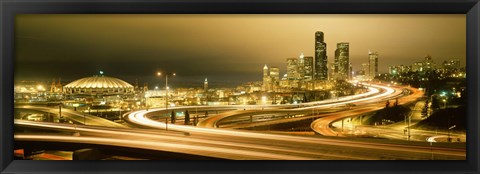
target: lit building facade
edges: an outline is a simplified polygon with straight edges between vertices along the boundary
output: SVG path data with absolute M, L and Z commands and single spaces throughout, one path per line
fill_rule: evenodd
M 377 52 L 373 52 L 369 51 L 369 64 L 368 75 L 368 79 L 374 79 L 375 77 L 378 73 L 378 54 Z
M 50 86 L 50 92 L 53 93 L 61 93 L 63 92 L 63 88 L 61 84 L 61 79 L 59 78 L 57 83 L 55 83 L 55 79 L 52 79 L 52 82 Z
M 269 75 L 269 70 L 267 65 L 265 65 L 263 69 L 263 78 L 262 91 L 268 91 L 270 89 L 271 81 L 271 77 Z
M 279 82 L 280 80 L 279 73 L 279 69 L 278 67 L 274 67 L 268 68 L 268 66 L 266 64 L 263 69 L 263 76 L 262 91 L 268 91 L 268 92 L 276 90 L 278 87 Z
M 278 82 L 280 79 L 280 75 L 279 68 L 277 67 L 273 67 L 273 65 L 270 69 L 270 77 L 272 78 L 274 82 Z
M 312 56 L 305 56 L 304 59 L 304 78 L 306 81 L 310 81 L 313 80 L 314 70 L 314 60 Z
M 305 76 L 305 62 L 304 55 L 305 54 L 301 53 L 298 60 L 298 70 L 297 70 L 299 74 L 299 77 L 303 79 Z
M 77 95 L 89 95 L 93 96 L 96 95 L 100 95 L 104 96 L 113 95 L 132 94 L 134 91 L 134 87 L 128 83 L 122 80 L 116 78 L 100 75 L 96 75 L 92 77 L 88 77 L 76 80 L 64 86 L 64 90 L 66 94 Z
M 389 66 L 389 74 L 393 76 L 399 75 L 403 73 L 407 73 L 407 72 L 411 71 L 411 67 L 410 66 L 400 65 L 398 66 Z
M 349 80 L 351 75 L 350 65 L 349 58 L 349 43 L 347 42 L 337 43 L 337 48 L 335 52 L 334 67 L 334 73 L 335 79 L 340 80 Z
M 412 66 L 412 71 L 415 72 L 426 73 L 424 72 L 432 71 L 436 69 L 436 65 L 432 59 L 433 58 L 429 55 L 426 55 L 423 61 L 415 62 Z
M 327 59 L 327 45 L 324 41 L 324 33 L 318 30 L 315 34 L 315 67 L 314 71 L 315 71 L 314 79 L 317 80 L 328 80 L 328 76 Z
M 452 59 L 454 60 L 444 61 L 443 64 L 443 68 L 448 70 L 459 69 L 460 67 L 460 63 L 459 59 Z
M 269 75 L 271 79 L 271 82 L 272 90 L 275 91 L 278 89 L 280 80 L 280 75 L 279 68 L 277 67 L 272 66 L 270 69 Z
M 297 58 L 287 58 L 287 77 L 289 80 L 300 79 L 299 65 L 298 62 L 299 62 Z

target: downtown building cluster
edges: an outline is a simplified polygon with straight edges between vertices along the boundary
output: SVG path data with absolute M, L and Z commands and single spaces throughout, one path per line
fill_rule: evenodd
M 279 92 L 293 89 L 310 90 L 318 90 L 331 89 L 337 81 L 348 81 L 353 79 L 354 75 L 349 53 L 350 46 L 349 42 L 343 42 L 337 43 L 337 47 L 335 51 L 334 63 L 328 64 L 327 48 L 327 44 L 324 39 L 324 33 L 320 31 L 315 32 L 314 56 L 305 56 L 302 52 L 299 57 L 286 58 L 286 73 L 280 78 L 278 67 L 268 67 L 266 64 L 263 69 L 263 78 L 261 90 L 268 92 Z M 378 75 L 378 53 L 369 51 L 368 58 L 368 63 L 361 65 L 366 69 L 362 69 L 361 76 L 361 80 L 371 80 Z
M 462 78 L 466 78 L 465 68 L 460 67 L 460 60 L 458 59 L 445 60 L 439 65 L 436 64 L 430 55 L 427 54 L 422 61 L 418 61 L 410 65 L 399 65 L 389 66 L 389 70 L 388 74 L 393 77 L 397 77 L 404 76 L 408 74 L 415 73 L 426 77 L 430 73 L 434 72 L 434 73 L 438 74 L 438 78 L 457 77 Z M 426 80 L 428 79 L 423 79 Z

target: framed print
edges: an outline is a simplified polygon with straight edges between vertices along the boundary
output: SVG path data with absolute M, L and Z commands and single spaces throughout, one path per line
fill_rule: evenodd
M 478 74 L 479 10 L 478 1 L 362 1 L 208 1 L 59 1 L 1 1 L 2 14 L 1 105 L 1 173 L 194 173 L 232 173 L 255 172 L 286 173 L 478 173 Z

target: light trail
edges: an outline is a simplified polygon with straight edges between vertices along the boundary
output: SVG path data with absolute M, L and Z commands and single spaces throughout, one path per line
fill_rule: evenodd
M 135 111 L 127 115 L 128 120 L 136 124 L 155 128 L 164 129 L 167 127 L 166 123 L 156 121 L 149 118 L 145 115 L 148 113 L 165 110 L 164 108 L 154 109 L 149 111 L 143 110 Z M 386 92 L 382 93 L 378 95 L 352 100 L 330 104 L 326 104 L 319 106 L 306 107 L 296 109 L 306 110 L 314 108 L 324 107 L 328 107 L 350 103 L 365 101 L 383 97 L 393 94 L 396 91 L 391 88 L 378 85 L 371 85 L 371 86 L 384 89 Z M 174 130 L 190 132 L 213 133 L 219 133 L 221 132 L 216 132 L 209 129 L 206 130 L 201 128 L 195 127 L 186 126 L 170 124 L 168 127 L 169 129 Z M 370 87 L 372 93 L 378 93 L 380 90 Z M 224 131 L 222 130 L 216 130 L 219 131 Z
M 409 153 L 431 154 L 431 147 L 408 145 L 386 144 L 382 143 L 362 142 L 346 140 L 339 140 L 323 138 L 300 137 L 285 135 L 266 134 L 245 132 L 238 132 L 223 130 L 223 134 L 208 134 L 196 133 L 189 136 L 180 136 L 165 132 L 161 133 L 151 130 L 111 128 L 88 126 L 79 126 L 76 130 L 95 133 L 91 135 L 103 136 L 114 139 L 125 139 L 138 143 L 135 147 L 141 147 L 142 141 L 153 142 L 161 142 L 177 144 L 177 143 L 191 145 L 212 147 L 230 149 L 238 149 L 280 154 L 294 155 L 298 157 L 302 157 L 328 159 L 336 158 L 345 159 L 378 159 L 378 157 L 368 155 L 354 156 L 348 153 L 342 156 L 342 153 L 326 154 L 321 151 L 329 150 L 321 147 L 326 146 L 337 147 L 334 149 L 354 148 L 356 152 L 375 152 L 379 150 L 385 150 L 388 155 Z M 465 149 L 445 148 L 435 147 L 435 154 L 440 155 L 446 155 L 458 158 L 465 158 Z M 56 129 L 64 128 L 71 131 L 75 130 L 71 125 L 64 125 L 56 123 L 51 123 L 47 124 L 39 122 L 28 123 L 26 120 L 22 122 L 16 122 L 16 124 L 28 125 L 37 127 L 52 127 Z M 83 132 L 80 136 L 90 136 Z M 217 132 L 221 130 L 215 129 L 210 129 Z M 241 135 L 239 136 L 234 136 L 235 133 Z M 309 148 L 301 148 L 303 147 L 311 147 Z
M 342 134 L 333 130 L 330 126 L 332 123 L 338 120 L 349 117 L 358 115 L 364 113 L 368 112 L 372 112 L 383 108 L 384 106 L 382 102 L 381 104 L 377 104 L 370 109 L 369 110 L 365 110 L 361 112 L 355 111 L 351 111 L 341 114 L 335 114 L 327 117 L 323 117 L 316 120 L 311 123 L 311 127 L 315 132 L 325 136 L 343 136 Z M 382 88 L 388 92 L 378 95 L 379 97 L 375 98 L 376 100 L 371 99 L 369 100 L 378 101 L 387 100 L 393 96 L 398 96 L 393 94 L 396 91 L 388 87 L 378 86 L 380 85 L 374 85 L 377 87 Z M 408 95 L 410 96 L 403 97 L 399 103 L 404 103 L 411 102 L 418 99 L 419 97 L 423 96 L 423 93 L 417 90 L 415 90 L 409 89 L 414 92 L 413 95 Z
M 115 146 L 146 149 L 191 154 L 204 156 L 208 154 L 213 157 L 232 159 L 252 159 L 275 160 L 312 160 L 315 158 L 309 158 L 271 153 L 233 149 L 222 148 L 205 146 L 191 145 L 175 143 L 143 140 L 142 141 L 134 140 L 110 138 L 96 137 L 79 137 L 69 136 L 47 135 L 15 135 L 14 138 L 19 141 L 35 141 L 79 143 L 84 143 Z
M 325 104 L 314 106 L 291 109 L 288 110 L 295 111 L 302 111 L 311 109 L 328 108 L 328 107 L 344 105 L 349 103 L 353 103 L 365 101 L 371 101 L 374 99 L 383 97 L 388 96 L 394 93 L 396 91 L 391 88 L 378 85 L 370 85 L 374 87 L 368 87 L 370 90 L 366 93 L 355 95 L 356 99 L 352 99 L 348 100 L 349 97 L 345 98 L 347 101 L 343 101 L 332 103 L 324 102 Z M 144 115 L 148 113 L 161 111 L 166 110 L 163 108 L 159 108 L 155 109 L 150 109 L 149 111 L 143 110 L 131 112 L 127 117 L 128 120 L 136 124 L 156 128 L 165 129 L 166 125 L 165 123 L 152 120 Z M 248 112 L 249 111 L 242 112 L 234 111 L 227 115 L 221 115 L 209 120 L 207 120 L 213 124 L 215 124 L 220 120 L 234 115 Z M 170 125 L 167 127 L 177 130 L 184 131 L 189 128 L 190 127 L 177 127 L 180 125 Z M 381 88 L 385 90 L 385 92 L 374 96 L 370 96 L 370 95 L 379 93 L 381 90 L 375 88 Z M 311 104 L 313 105 L 321 102 L 316 102 Z M 182 108 L 190 108 L 188 107 L 179 107 Z M 190 130 L 186 130 L 187 131 L 192 131 Z M 371 97 L 365 97 L 369 96 Z
M 347 159 L 377 159 L 381 156 L 401 156 L 407 154 L 417 154 L 414 156 L 430 156 L 432 147 L 427 146 L 405 145 L 332 139 L 315 137 L 302 137 L 286 135 L 267 134 L 234 130 L 213 129 L 171 124 L 168 125 L 169 130 L 173 130 L 189 132 L 191 136 L 181 136 L 165 132 L 161 133 L 150 130 L 125 129 L 85 126 L 77 126 L 76 129 L 72 126 L 60 125 L 53 123 L 48 124 L 42 123 L 27 123 L 24 121 L 15 121 L 15 124 L 21 124 L 29 126 L 46 126 L 52 129 L 66 129 L 72 131 L 81 131 L 83 136 L 65 140 L 60 137 L 36 137 L 38 141 L 42 141 L 63 142 L 67 141 L 76 142 L 90 141 L 93 144 L 100 144 L 120 146 L 177 152 L 192 154 L 205 155 L 204 153 L 211 153 L 213 157 L 237 159 L 317 159 L 330 159 L 334 158 Z M 166 125 L 165 123 L 152 120 L 146 116 L 148 113 L 165 110 L 163 109 L 154 109 L 135 111 L 125 116 L 133 123 L 160 129 L 164 129 Z M 453 158 L 465 158 L 466 154 L 464 149 L 434 147 L 435 154 L 449 156 Z M 394 92 L 384 88 L 385 92 L 378 95 L 363 98 L 355 100 L 350 100 L 350 102 L 374 102 L 373 99 L 391 96 Z M 355 149 L 350 153 L 340 152 L 344 149 Z M 85 137 L 84 136 L 90 134 L 107 137 Z M 19 137 L 16 135 L 15 139 L 24 138 L 36 138 L 34 137 Z M 326 151 L 334 151 L 334 154 L 322 153 Z M 324 147 L 336 147 L 331 150 Z M 175 109 L 184 108 L 192 108 L 190 107 L 178 107 Z M 354 153 L 360 153 L 364 155 L 355 154 Z M 379 150 L 383 152 L 378 154 Z M 340 102 L 339 105 L 345 104 Z
M 62 116 L 76 122 L 84 124 L 84 118 L 86 123 L 86 124 L 99 126 L 116 127 L 123 128 L 127 128 L 126 126 L 116 123 L 106 119 L 88 114 L 86 114 L 74 111 L 64 108 L 62 108 Z M 59 110 L 55 108 L 44 107 L 25 105 L 21 105 L 23 106 L 15 106 L 15 108 L 22 109 L 39 111 L 46 112 L 54 114 L 58 114 Z

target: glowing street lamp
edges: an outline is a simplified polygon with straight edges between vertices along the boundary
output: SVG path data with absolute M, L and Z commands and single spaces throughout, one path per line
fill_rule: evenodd
M 444 102 L 444 107 L 446 110 L 446 106 L 447 100 L 446 99 L 441 100 Z
M 169 74 L 167 73 L 165 73 L 165 79 L 166 77 L 165 86 L 166 91 L 165 100 L 165 107 L 167 111 L 168 108 L 168 89 L 169 91 L 168 84 L 168 78 Z M 157 76 L 159 76 L 159 78 L 162 74 L 161 72 L 157 72 Z M 173 73 L 170 75 L 175 76 L 176 76 L 176 73 Z

